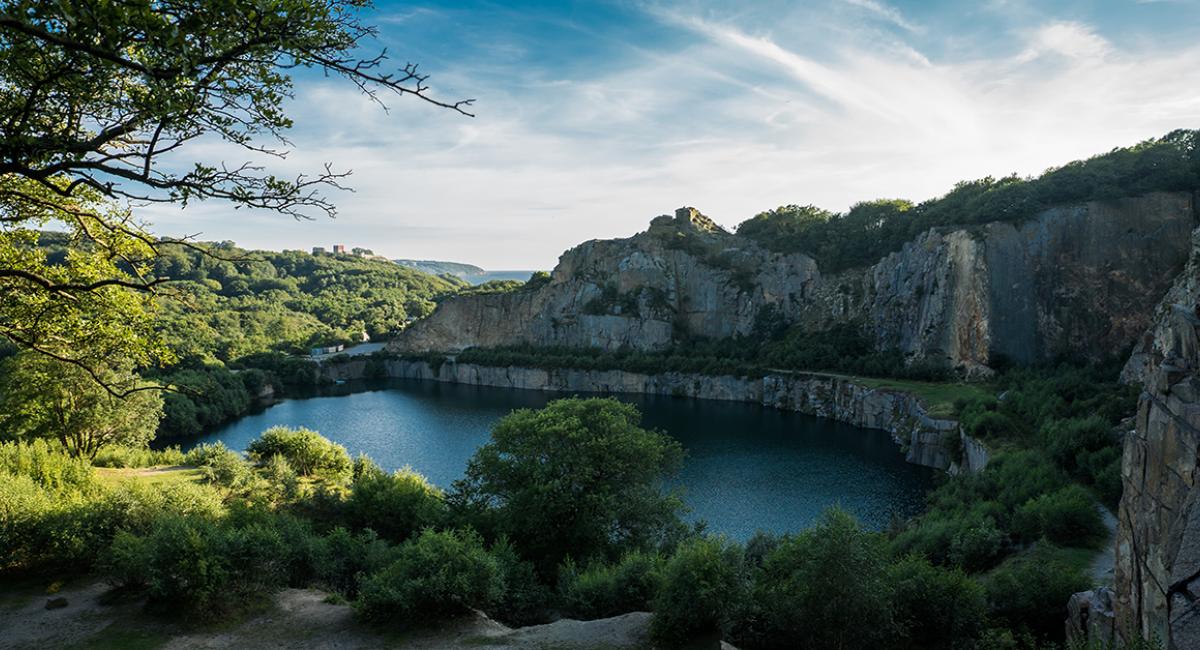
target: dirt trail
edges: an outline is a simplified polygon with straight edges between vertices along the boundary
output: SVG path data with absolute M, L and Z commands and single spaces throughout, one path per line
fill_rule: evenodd
M 165 622 L 144 613 L 140 602 L 104 603 L 109 587 L 100 581 L 67 586 L 55 595 L 68 599 L 66 608 L 45 609 L 47 595 L 38 589 L 7 593 L 0 603 L 0 649 L 86 648 L 161 648 L 165 650 L 193 650 L 227 648 L 325 648 L 337 650 L 392 648 L 403 650 L 430 650 L 477 647 L 493 650 L 603 650 L 640 649 L 652 647 L 647 639 L 651 614 L 640 612 L 594 621 L 561 620 L 551 624 L 511 629 L 480 614 L 451 621 L 437 627 L 397 634 L 362 625 L 347 605 L 327 602 L 327 594 L 313 590 L 287 589 L 278 594 L 268 609 L 241 622 L 196 628 Z

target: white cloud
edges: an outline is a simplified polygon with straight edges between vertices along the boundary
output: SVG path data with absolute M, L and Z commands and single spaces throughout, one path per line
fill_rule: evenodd
M 922 32 L 924 28 L 907 20 L 898 9 L 875 0 L 843 0 L 848 4 L 864 9 L 888 21 L 901 28 L 911 32 Z
M 999 54 L 944 60 L 927 43 L 881 42 L 876 31 L 845 24 L 809 26 L 838 34 L 821 43 L 795 37 L 782 17 L 769 31 L 755 31 L 709 13 L 684 15 L 655 11 L 653 16 L 693 35 L 672 50 L 645 48 L 581 74 L 540 77 L 537 70 L 454 70 L 433 79 L 446 88 L 468 88 L 479 101 L 474 120 L 401 99 L 388 115 L 334 81 L 305 82 L 298 87 L 296 149 L 276 170 L 285 173 L 318 169 L 326 161 L 353 168 L 355 193 L 337 195 L 339 219 L 297 223 L 272 215 L 231 213 L 221 205 L 200 205 L 181 216 L 177 210 L 153 210 L 153 218 L 166 233 L 204 231 L 207 237 L 272 248 L 298 248 L 342 242 L 397 256 L 462 260 L 493 268 L 549 268 L 563 249 L 589 238 L 625 236 L 644 228 L 651 217 L 691 204 L 730 226 L 776 204 L 798 202 L 842 209 L 859 200 L 891 195 L 922 200 L 946 192 L 955 181 L 1014 172 L 1027 174 L 1183 127 L 1200 128 L 1200 44 L 1171 51 L 1124 48 L 1106 40 L 1086 24 L 1056 21 L 1027 26 Z

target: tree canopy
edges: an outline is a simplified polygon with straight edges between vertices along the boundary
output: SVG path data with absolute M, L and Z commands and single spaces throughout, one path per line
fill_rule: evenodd
M 361 56 L 377 31 L 361 18 L 368 0 L 130 0 L 122 2 L 62 2 L 55 0 L 1 0 L 0 5 L 0 261 L 0 333 L 17 344 L 85 369 L 99 382 L 101 359 L 114 351 L 143 365 L 171 358 L 148 327 L 149 298 L 128 292 L 153 292 L 167 279 L 155 273 L 153 260 L 169 248 L 189 245 L 187 241 L 153 238 L 129 212 L 129 206 L 163 202 L 184 206 L 207 199 L 223 200 L 234 208 L 260 208 L 299 218 L 335 214 L 335 207 L 322 191 L 339 187 L 347 172 L 326 168 L 292 178 L 276 176 L 260 162 L 287 153 L 286 131 L 293 125 L 284 104 L 293 95 L 293 72 L 307 67 L 344 79 L 381 104 L 387 96 L 409 96 L 465 114 L 472 101 L 443 102 L 430 95 L 426 77 L 411 63 L 390 70 L 385 54 Z M 71 253 L 63 264 L 51 264 L 37 246 L 38 231 L 50 222 L 66 224 Z M 243 151 L 245 161 L 203 161 L 189 157 L 190 145 L 202 140 Z M 116 395 L 128 388 L 105 386 Z

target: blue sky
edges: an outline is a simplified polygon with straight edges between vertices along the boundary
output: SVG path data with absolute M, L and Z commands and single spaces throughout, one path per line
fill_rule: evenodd
M 441 99 L 476 98 L 474 119 L 406 99 L 392 99 L 385 113 L 345 83 L 311 74 L 298 77 L 292 153 L 274 168 L 283 173 L 318 170 L 325 161 L 352 172 L 353 193 L 336 193 L 338 219 L 297 222 L 273 214 L 236 212 L 216 203 L 146 213 L 160 232 L 232 240 L 257 248 L 304 248 L 341 242 L 392 256 L 468 261 L 489 268 L 551 268 L 561 251 L 585 239 L 625 236 L 643 229 L 652 217 L 689 204 L 731 227 L 761 210 L 787 203 L 812 203 L 837 211 L 865 198 L 900 197 L 920 200 L 944 193 L 958 180 L 1016 172 L 1024 175 L 1183 127 L 1200 129 L 1200 0 L 1074 2 L 829 0 L 817 2 L 382 2 L 368 15 L 396 62 L 418 61 Z M 244 153 L 215 147 L 201 155 L 241 162 Z

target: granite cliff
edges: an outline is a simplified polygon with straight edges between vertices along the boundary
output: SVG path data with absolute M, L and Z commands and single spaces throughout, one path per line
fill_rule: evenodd
M 1128 380 L 1141 382 L 1144 389 L 1140 399 L 1135 429 L 1126 437 L 1122 469 L 1123 495 L 1120 506 L 1116 553 L 1113 617 L 1118 632 L 1123 638 L 1153 637 L 1166 642 L 1168 650 L 1200 648 L 1200 416 L 1200 229 L 1191 236 L 1192 257 L 1155 312 L 1155 319 L 1123 373 Z
M 1128 346 L 1150 326 L 1154 308 L 1188 259 L 1188 238 L 1196 219 L 1196 198 L 1190 193 L 1152 193 L 1144 196 L 1052 208 L 1020 223 L 998 222 L 963 228 L 929 230 L 871 266 L 824 276 L 809 255 L 772 253 L 746 237 L 730 234 L 691 207 L 654 219 L 648 230 L 626 239 L 588 241 L 564 253 L 547 284 L 534 290 L 448 298 L 431 316 L 414 324 L 395 341 L 393 350 L 454 352 L 468 348 L 519 344 L 657 350 L 668 348 L 684 336 L 715 338 L 752 335 L 764 315 L 816 331 L 844 321 L 860 324 L 879 349 L 899 349 L 909 361 L 924 360 L 953 367 L 968 375 L 986 374 L 999 357 L 1028 363 L 1064 355 L 1098 358 Z

